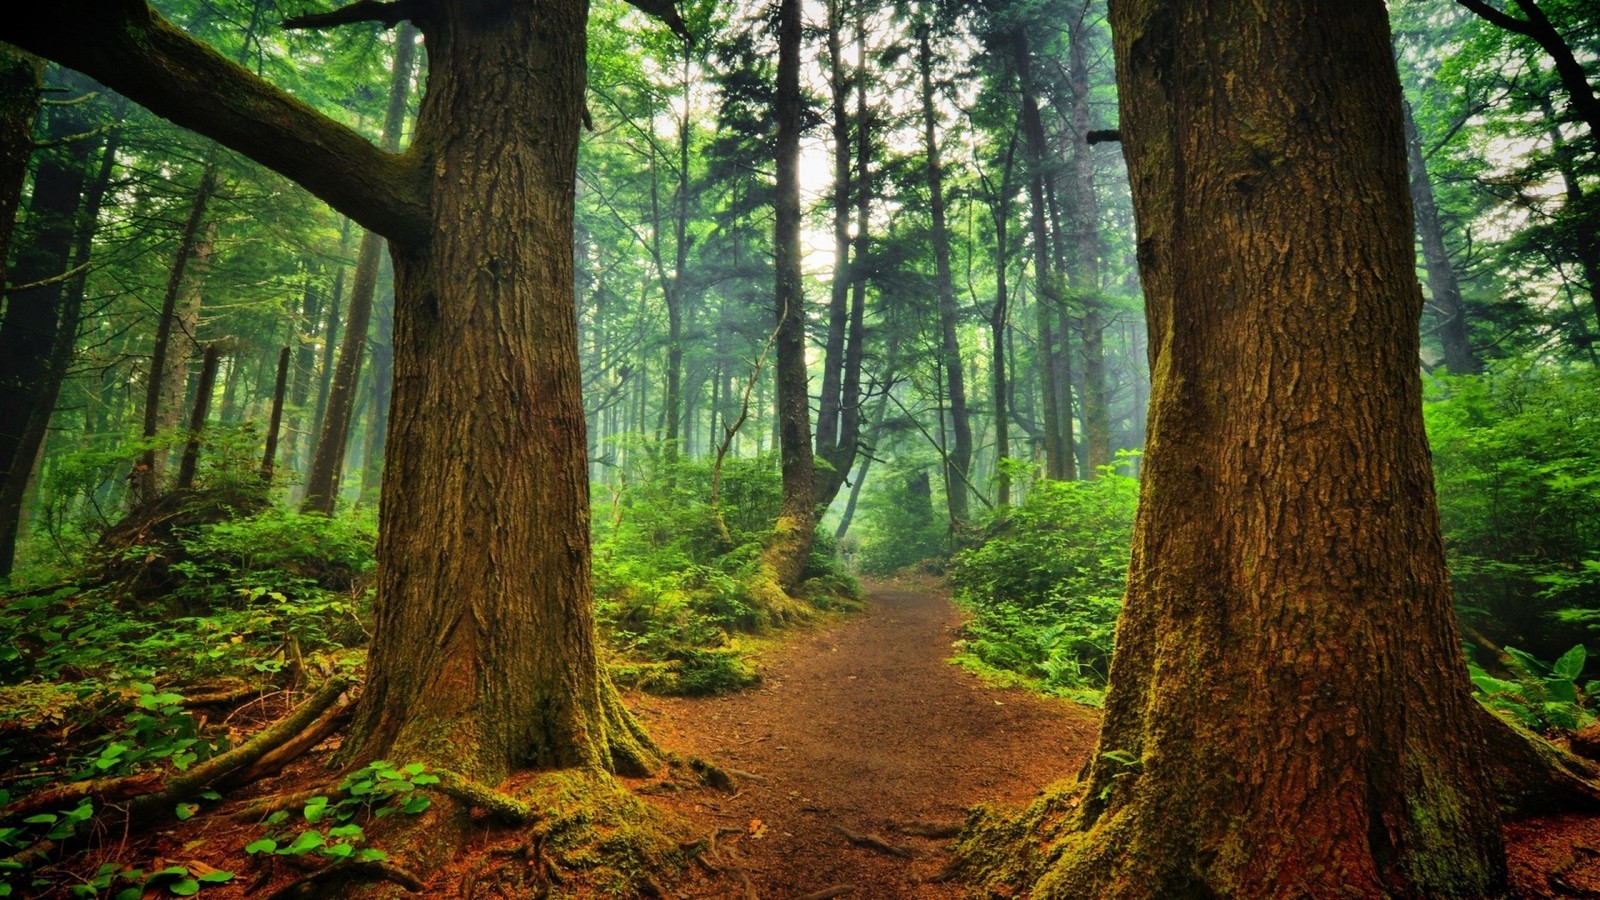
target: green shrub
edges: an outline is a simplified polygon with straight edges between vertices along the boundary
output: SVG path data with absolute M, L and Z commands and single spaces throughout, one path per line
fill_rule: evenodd
M 868 481 L 861 500 L 861 536 L 855 565 L 865 574 L 886 574 L 921 563 L 931 558 L 942 558 L 947 554 L 948 518 L 942 507 L 936 510 L 933 485 L 935 466 L 923 457 L 896 457 L 884 474 Z
M 1501 644 L 1521 645 L 1538 657 L 1552 658 L 1600 627 L 1600 469 L 1600 372 L 1567 372 L 1542 365 L 1472 377 L 1447 377 L 1434 380 L 1426 409 L 1443 532 L 1461 619 Z
M 1105 684 L 1129 558 L 1138 489 L 1137 480 L 1107 471 L 1091 482 L 1039 481 L 1032 486 L 1027 501 L 991 520 L 980 543 L 956 556 L 950 573 L 958 602 L 971 613 L 957 658 L 980 668 L 1016 673 L 1042 689 L 1094 703 Z
M 1476 665 L 1469 663 L 1470 677 L 1483 702 L 1527 728 L 1540 732 L 1575 731 L 1593 723 L 1597 716 L 1588 708 L 1587 691 L 1580 691 L 1576 682 L 1581 675 L 1587 659 L 1586 648 L 1580 644 L 1571 648 L 1552 664 L 1546 664 L 1530 655 L 1511 647 L 1504 648 L 1510 679 L 1495 678 Z

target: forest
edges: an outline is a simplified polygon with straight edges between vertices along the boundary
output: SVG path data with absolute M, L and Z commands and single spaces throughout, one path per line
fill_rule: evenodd
M 0 898 L 323 897 L 559 898 L 1576 898 L 1600 896 L 1600 606 L 1600 7 L 1587 0 L 750 0 L 54 0 L 0 20 Z

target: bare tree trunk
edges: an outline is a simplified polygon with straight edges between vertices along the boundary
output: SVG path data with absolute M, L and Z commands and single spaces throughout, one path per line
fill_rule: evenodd
M 115 151 L 115 135 L 107 142 L 98 179 L 90 183 L 88 168 L 96 144 L 81 139 L 46 150 L 36 170 L 24 233 L 25 240 L 10 255 L 12 280 L 16 286 L 36 285 L 7 293 L 4 318 L 0 320 L 0 577 L 8 576 L 13 568 L 25 495 L 71 355 L 78 327 L 83 296 L 82 273 L 64 283 L 47 282 L 84 264 Z M 45 134 L 51 140 L 86 132 L 92 123 L 81 103 L 54 109 Z M 74 80 L 75 89 L 89 90 L 87 80 Z
M 1409 184 L 1426 273 L 1435 328 L 1442 347 L 1444 362 L 1451 372 L 1459 374 L 1476 374 L 1482 371 L 1482 365 L 1470 344 L 1466 312 L 1457 279 L 1444 243 L 1443 232 L 1423 154 L 1421 138 L 1409 102 L 1403 108 L 1410 173 Z
M 1109 407 L 1104 362 L 1104 331 L 1108 326 L 1103 309 L 1099 263 L 1099 226 L 1092 149 L 1086 138 L 1092 125 L 1089 101 L 1090 84 L 1088 64 L 1089 11 L 1087 1 L 1069 14 L 1069 77 L 1072 96 L 1070 121 L 1072 156 L 1070 195 L 1072 264 L 1069 270 L 1070 281 L 1083 311 L 1081 332 L 1084 367 L 1081 395 L 1084 422 L 1085 466 L 1084 477 L 1091 479 L 1112 462 Z
M 163 403 L 168 400 L 168 358 L 172 351 L 173 332 L 178 313 L 178 302 L 183 293 L 186 269 L 200 242 L 201 224 L 216 184 L 216 144 L 211 144 L 208 150 L 188 214 L 178 237 L 178 244 L 169 272 L 152 348 L 150 367 L 147 372 L 142 435 L 147 440 L 152 439 L 163 427 Z M 136 505 L 149 501 L 160 492 L 167 454 L 151 448 L 146 450 L 130 478 L 130 504 Z
M 943 169 L 939 146 L 933 82 L 933 56 L 928 22 L 924 19 L 917 24 L 918 62 L 924 147 L 931 213 L 936 285 L 939 303 L 940 327 L 940 361 L 947 385 L 952 446 L 945 461 L 948 511 L 952 522 L 961 523 L 969 518 L 967 482 L 973 454 L 971 422 L 967 407 L 965 381 L 957 332 L 957 315 L 943 187 Z
M 218 345 L 210 344 L 204 350 L 202 366 L 196 387 L 188 434 L 174 487 L 178 491 L 186 491 L 192 487 L 196 475 L 203 433 L 220 361 Z
M 302 511 L 333 514 L 338 498 L 369 327 L 383 248 L 383 238 L 374 232 L 364 230 L 358 253 L 357 264 L 346 315 L 344 336 L 320 425 L 319 437 L 307 481 Z M 398 149 L 410 89 L 415 51 L 415 28 L 407 24 L 400 29 L 391 74 L 390 90 L 381 142 L 391 152 Z

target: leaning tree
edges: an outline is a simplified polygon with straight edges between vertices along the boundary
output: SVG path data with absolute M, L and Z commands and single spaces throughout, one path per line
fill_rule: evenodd
M 0 38 L 84 72 L 154 111 L 288 176 L 390 244 L 396 285 L 394 382 L 382 500 L 376 621 L 366 679 L 344 758 L 353 765 L 381 756 L 440 765 L 493 784 L 518 767 L 646 768 L 653 755 L 597 663 L 591 589 L 586 439 L 576 334 L 572 245 L 576 155 L 584 111 L 587 0 L 370 0 L 285 24 L 302 27 L 411 20 L 425 35 L 429 72 L 412 145 L 403 154 L 386 151 L 222 56 L 166 21 L 142 0 L 61 0 L 0 19 Z M 681 28 L 669 2 L 640 0 L 640 6 Z

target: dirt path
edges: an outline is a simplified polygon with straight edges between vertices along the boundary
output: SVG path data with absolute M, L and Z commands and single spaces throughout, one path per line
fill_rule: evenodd
M 634 707 L 654 737 L 666 747 L 748 773 L 735 796 L 702 794 L 666 800 L 708 833 L 715 828 L 739 829 L 719 837 L 719 858 L 745 870 L 760 900 L 795 898 L 836 886 L 853 885 L 852 898 L 959 897 L 956 887 L 921 882 L 945 867 L 947 840 L 910 836 L 901 829 L 909 823 L 946 823 L 961 820 L 969 806 L 984 800 L 1026 801 L 1044 785 L 1075 772 L 1093 748 L 1097 718 L 1095 711 L 1013 690 L 986 688 L 977 678 L 947 663 L 959 616 L 945 595 L 897 583 L 871 586 L 868 611 L 822 630 L 803 632 L 764 660 L 765 682 L 759 689 L 728 697 L 707 699 L 635 698 Z M 676 890 L 680 897 L 749 897 L 741 878 L 700 874 Z M 850 843 L 838 829 L 873 835 L 911 850 L 910 860 Z

